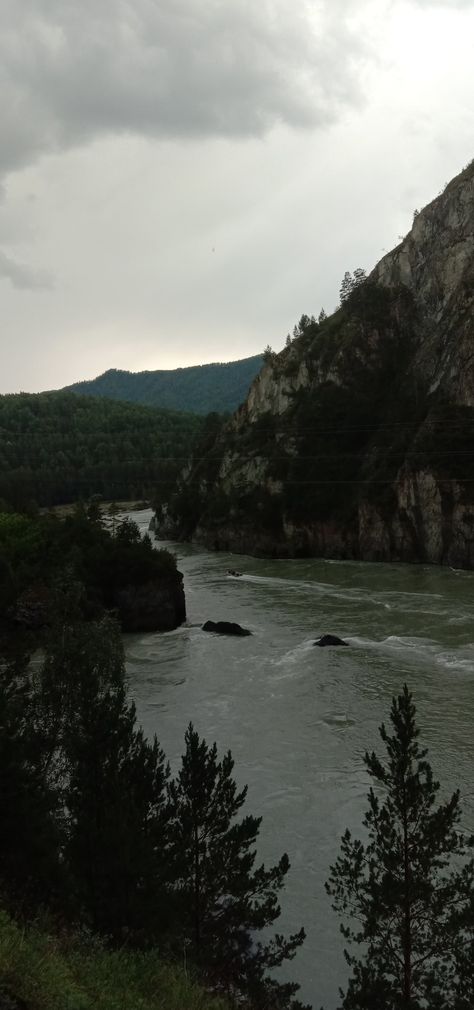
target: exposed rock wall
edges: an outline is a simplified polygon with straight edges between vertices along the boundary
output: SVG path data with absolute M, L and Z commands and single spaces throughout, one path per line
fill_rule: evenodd
M 189 472 L 189 487 L 197 488 L 194 516 L 185 533 L 213 548 L 285 557 L 302 555 L 389 561 L 411 561 L 474 568 L 474 162 L 443 193 L 417 215 L 406 239 L 377 265 L 370 276 L 321 327 L 313 321 L 291 345 L 264 365 L 246 400 L 217 439 L 207 462 L 197 462 Z

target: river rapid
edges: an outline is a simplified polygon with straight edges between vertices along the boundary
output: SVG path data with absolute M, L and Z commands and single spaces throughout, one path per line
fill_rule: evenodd
M 125 642 L 130 695 L 136 702 L 139 719 L 148 735 L 156 734 L 175 770 L 178 765 L 189 720 L 209 743 L 216 741 L 221 751 L 231 748 L 238 784 L 249 784 L 245 811 L 263 817 L 258 846 L 259 859 L 271 864 L 287 851 L 292 865 L 281 897 L 282 915 L 275 925 L 279 932 L 293 932 L 304 924 L 308 938 L 293 962 L 286 967 L 283 976 L 301 982 L 300 998 L 326 1010 L 336 1010 L 339 986 L 346 984 L 347 972 L 337 918 L 323 889 L 329 867 L 338 855 L 340 837 L 347 826 L 360 838 L 369 782 L 362 759 L 367 749 L 383 752 L 377 726 L 388 718 L 391 699 L 406 682 L 414 694 L 422 736 L 443 795 L 457 787 L 461 790 L 464 826 L 474 830 L 474 751 L 474 573 L 432 567 L 309 560 L 279 561 L 208 552 L 194 545 L 159 543 L 175 553 L 184 578 L 188 623 L 171 633 L 128 635 Z M 253 632 L 252 637 L 234 638 L 204 633 L 200 627 L 207 619 L 236 621 Z M 313 648 L 313 641 L 323 633 L 335 633 L 348 641 L 351 648 Z M 152 513 L 147 510 L 129 514 L 145 533 Z M 228 567 L 244 573 L 240 579 L 226 575 Z

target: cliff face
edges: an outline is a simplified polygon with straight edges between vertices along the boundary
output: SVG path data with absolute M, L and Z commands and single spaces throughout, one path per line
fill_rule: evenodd
M 323 323 L 302 319 L 299 336 L 281 353 L 266 361 L 245 402 L 201 459 L 192 467 L 173 506 L 174 520 L 181 532 L 214 548 L 280 556 L 310 555 L 385 560 L 419 561 L 474 568 L 474 162 L 446 187 L 445 191 L 415 217 L 412 229 L 397 249 L 385 256 L 367 279 L 354 285 L 338 311 Z

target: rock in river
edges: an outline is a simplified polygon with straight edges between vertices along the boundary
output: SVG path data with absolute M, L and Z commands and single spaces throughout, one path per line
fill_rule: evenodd
M 253 633 L 247 629 L 243 628 L 237 623 L 222 621 L 215 622 L 211 621 L 206 621 L 202 628 L 205 631 L 236 636 L 248 636 Z
M 346 642 L 337 636 L 329 634 L 326 634 L 319 638 L 313 645 L 321 647 L 330 646 L 348 646 L 349 643 Z

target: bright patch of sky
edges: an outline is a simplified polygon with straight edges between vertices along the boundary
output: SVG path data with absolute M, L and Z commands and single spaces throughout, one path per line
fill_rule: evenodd
M 368 269 L 410 229 L 414 209 L 427 203 L 474 155 L 474 1 L 437 3 L 432 0 L 300 0 L 268 0 L 258 5 L 246 0 L 93 0 L 0 0 L 0 124 L 0 285 L 1 291 L 0 392 L 54 388 L 117 367 L 136 371 L 247 357 L 270 345 L 279 350 L 299 316 L 335 307 L 342 274 L 360 265 Z

